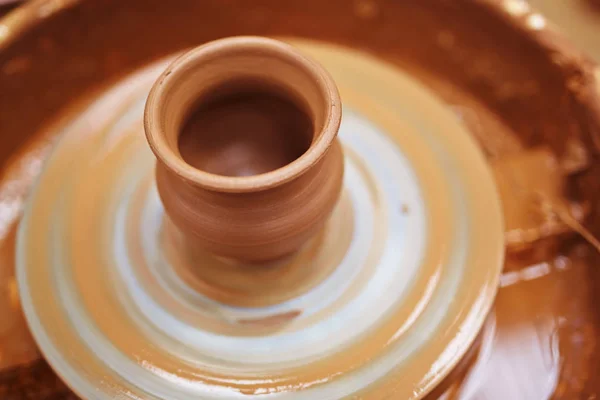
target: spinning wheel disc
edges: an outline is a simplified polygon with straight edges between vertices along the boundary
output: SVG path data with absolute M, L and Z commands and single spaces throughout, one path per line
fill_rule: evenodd
M 76 392 L 86 398 L 255 398 L 268 394 L 278 398 L 331 399 L 352 396 L 375 398 L 422 398 L 452 370 L 478 334 L 495 296 L 503 258 L 503 231 L 499 198 L 485 160 L 468 132 L 440 100 L 406 75 L 362 53 L 318 43 L 289 40 L 302 51 L 319 61 L 334 77 L 343 99 L 344 115 L 340 132 L 346 163 L 344 194 L 326 227 L 296 255 L 273 264 L 251 267 L 232 263 L 207 254 L 192 259 L 179 251 L 178 233 L 166 219 L 154 185 L 154 158 L 143 137 L 142 112 L 149 88 L 165 66 L 164 61 L 124 79 L 121 84 L 104 93 L 64 127 L 62 137 L 34 189 L 18 235 L 18 276 L 23 306 L 33 334 L 51 365 Z M 207 265 L 220 272 L 218 277 L 205 273 Z

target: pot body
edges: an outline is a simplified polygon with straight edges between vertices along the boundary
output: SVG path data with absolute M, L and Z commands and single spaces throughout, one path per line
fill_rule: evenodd
M 198 247 L 220 256 L 251 262 L 258 262 L 276 259 L 294 252 L 323 227 L 340 196 L 344 174 L 343 154 L 339 139 L 335 140 L 320 160 L 295 178 L 278 186 L 260 191 L 243 193 L 214 191 L 194 184 L 172 172 L 158 161 L 156 175 L 158 191 L 169 218 L 184 234 L 192 249 Z

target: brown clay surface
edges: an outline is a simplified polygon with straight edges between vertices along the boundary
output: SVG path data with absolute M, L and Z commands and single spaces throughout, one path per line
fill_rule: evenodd
M 358 1 L 350 11 L 340 12 L 348 3 L 323 4 L 318 14 L 306 15 L 306 4 L 291 5 L 283 11 L 267 1 L 260 2 L 242 15 L 208 1 L 202 11 L 218 9 L 224 20 L 236 21 L 237 27 L 228 32 L 281 33 L 294 32 L 300 35 L 315 36 L 306 22 L 337 19 L 339 26 L 327 26 L 321 33 L 323 38 L 368 48 L 391 62 L 401 64 L 407 60 L 439 73 L 443 59 L 446 77 L 467 88 L 480 99 L 479 106 L 502 116 L 513 135 L 487 151 L 489 158 L 502 161 L 506 148 L 519 152 L 533 145 L 546 144 L 557 158 L 554 162 L 565 164 L 565 132 L 575 139 L 586 141 L 589 153 L 595 154 L 589 135 L 595 121 L 565 88 L 567 79 L 581 77 L 567 68 L 543 69 L 534 67 L 548 63 L 544 53 L 516 34 L 505 35 L 506 43 L 490 39 L 503 24 L 498 18 L 485 19 L 488 35 L 474 35 L 469 46 L 460 43 L 468 32 L 469 21 L 477 21 L 485 12 L 462 1 L 455 7 L 448 2 L 431 0 L 422 3 L 442 8 L 447 14 L 430 19 L 422 17 L 428 12 L 416 3 L 398 3 L 385 9 L 378 2 Z M 541 250 L 509 256 L 494 311 L 491 350 L 478 352 L 464 376 L 455 376 L 443 398 L 464 398 L 491 399 L 594 398 L 600 394 L 600 382 L 596 380 L 600 365 L 599 348 L 600 324 L 597 306 L 600 286 L 600 260 L 596 252 L 571 233 Z M 105 83 L 119 74 L 142 64 L 150 58 L 211 38 L 211 34 L 199 33 L 193 15 L 198 15 L 200 6 L 185 2 L 180 11 L 171 8 L 163 2 L 154 2 L 141 12 L 136 5 L 107 1 L 69 11 L 49 22 L 47 28 L 34 32 L 17 45 L 0 54 L 0 87 L 5 95 L 0 97 L 1 158 L 6 172 L 10 166 L 28 166 L 15 179 L 3 180 L 1 190 L 12 195 L 1 199 L 3 208 L 17 210 L 1 215 L 7 227 L 16 222 L 22 200 L 46 153 L 39 151 L 45 139 L 34 140 L 33 136 L 54 114 L 64 112 L 70 100 L 97 81 Z M 41 360 L 25 365 L 6 349 L 14 349 L 14 337 L 7 339 L 0 336 L 0 356 L 8 366 L 0 372 L 0 399 L 68 399 L 73 397 Z M 597 177 L 600 169 L 592 162 L 580 172 L 566 178 L 567 189 L 577 200 L 593 202 L 598 191 Z M 493 53 L 513 51 L 510 44 L 514 38 L 515 46 L 524 47 L 520 64 L 532 65 L 524 71 L 513 63 L 495 70 Z M 3 293 L 9 293 L 8 284 L 12 279 L 12 243 L 7 239 L 2 261 L 2 287 Z M 424 33 L 419 44 L 400 41 L 404 29 Z M 598 215 L 592 209 L 588 219 L 592 231 L 599 233 Z M 213 29 L 217 36 L 224 31 L 216 22 L 207 19 L 207 30 Z M 34 348 L 30 338 L 19 333 L 22 348 Z M 514 82 L 529 82 L 529 85 L 500 85 L 509 74 Z M 81 44 L 74 33 L 86 34 L 87 44 Z M 496 139 L 483 133 L 483 141 L 493 143 Z M 158 25 L 161 32 L 173 32 L 172 37 L 158 35 Z M 433 54 L 431 46 L 439 46 L 442 54 Z M 22 150 L 26 140 L 30 140 L 29 151 Z M 122 40 L 121 49 L 113 46 L 116 40 Z M 397 25 L 402 14 L 406 23 Z M 11 297 L 1 296 L 0 300 L 5 302 Z M 477 123 L 470 127 L 478 133 Z M 109 20 L 113 29 L 105 29 Z M 493 52 L 486 52 L 493 42 Z M 41 84 L 36 93 L 31 88 Z
M 182 131 L 178 144 L 181 155 L 188 164 L 210 173 L 227 176 L 250 176 L 275 170 L 284 166 L 297 159 L 309 148 L 313 135 L 312 123 L 307 114 L 293 103 L 279 96 L 266 93 L 241 92 L 237 95 L 215 100 L 198 108 L 189 118 Z

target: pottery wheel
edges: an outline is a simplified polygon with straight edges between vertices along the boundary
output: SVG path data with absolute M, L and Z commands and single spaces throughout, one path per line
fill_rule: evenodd
M 344 106 L 340 138 L 344 148 L 346 170 L 343 195 L 326 227 L 295 256 L 266 265 L 248 267 L 207 255 L 193 259 L 177 251 L 178 233 L 168 224 L 154 184 L 154 158 L 145 141 L 142 123 L 143 106 L 152 84 L 169 59 L 135 73 L 96 98 L 77 117 L 61 126 L 61 137 L 34 190 L 18 234 L 18 277 L 23 306 L 33 334 L 47 359 L 69 386 L 83 398 L 203 398 L 260 398 L 330 399 L 352 397 L 419 399 L 443 379 L 459 361 L 478 334 L 495 296 L 503 255 L 503 231 L 499 199 L 485 161 L 470 134 L 443 103 L 412 78 L 364 54 L 330 45 L 288 40 L 327 68 L 339 87 Z M 204 272 L 203 265 L 218 266 L 219 277 Z

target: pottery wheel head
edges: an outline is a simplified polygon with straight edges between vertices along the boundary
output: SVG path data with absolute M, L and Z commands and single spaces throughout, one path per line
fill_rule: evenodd
M 32 331 L 46 357 L 63 379 L 83 398 L 167 398 L 193 399 L 260 398 L 266 394 L 285 399 L 332 399 L 368 395 L 372 398 L 419 399 L 447 375 L 475 339 L 495 296 L 503 255 L 503 234 L 500 201 L 485 159 L 461 121 L 435 96 L 403 72 L 356 51 L 318 43 L 289 40 L 303 52 L 322 63 L 338 84 L 344 108 L 339 136 L 344 152 L 344 177 L 342 194 L 325 226 L 295 254 L 272 262 L 250 266 L 201 252 L 182 252 L 181 235 L 166 217 L 154 181 L 155 158 L 145 142 L 142 120 L 145 100 L 154 81 L 170 60 L 165 60 L 129 76 L 85 106 L 79 115 L 61 126 L 62 137 L 35 187 L 18 235 L 18 276 L 23 306 Z

